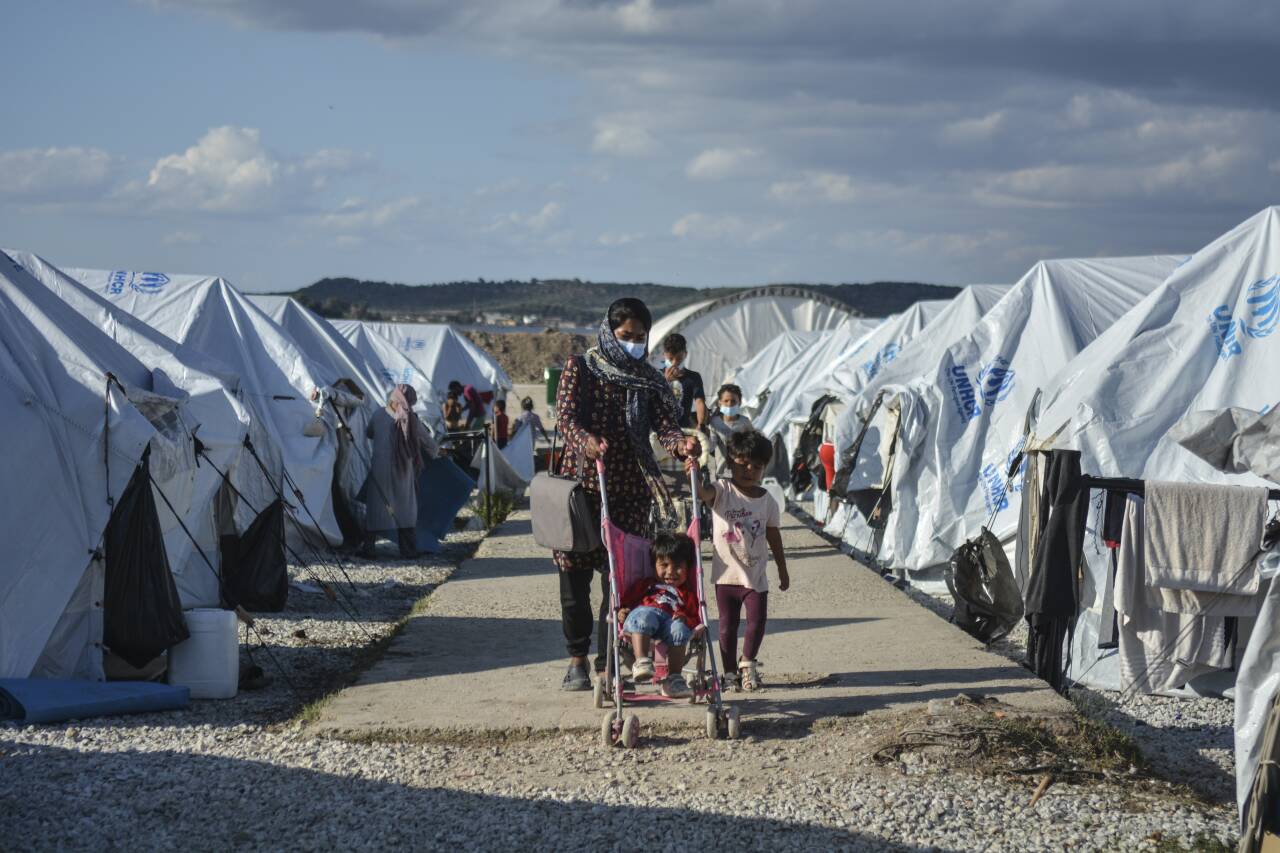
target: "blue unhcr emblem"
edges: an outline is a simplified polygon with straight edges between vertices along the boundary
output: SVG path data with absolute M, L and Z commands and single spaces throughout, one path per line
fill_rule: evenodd
M 1011 368 L 1009 359 L 999 356 L 980 370 L 977 377 L 977 381 L 982 390 L 983 403 L 989 408 L 1008 397 L 1014 387 L 1015 371 Z
M 127 286 L 138 293 L 151 294 L 159 292 L 171 279 L 163 273 L 147 272 L 115 271 L 109 274 L 107 289 L 108 295 L 120 295 Z
M 1249 337 L 1257 339 L 1270 336 L 1275 330 L 1280 317 L 1280 274 L 1257 282 L 1250 286 L 1247 303 L 1250 307 L 1248 324 L 1242 323 L 1245 332 Z

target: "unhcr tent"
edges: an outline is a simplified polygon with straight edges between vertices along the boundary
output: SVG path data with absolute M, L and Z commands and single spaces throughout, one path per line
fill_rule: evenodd
M 1280 348 L 1280 206 L 1258 213 L 1185 260 L 1163 284 L 1102 335 L 1059 373 L 1049 388 L 1034 427 L 1033 449 L 1080 449 L 1082 471 L 1096 476 L 1255 485 L 1267 482 L 1253 473 L 1224 474 L 1182 446 L 1169 435 L 1174 426 L 1194 413 L 1234 408 L 1264 413 L 1280 403 Z M 1086 544 L 1087 567 L 1070 676 L 1101 687 L 1119 688 L 1119 665 L 1114 653 L 1100 654 L 1096 646 L 1102 605 L 1097 598 L 1110 563 Z M 1012 512 L 997 528 L 1007 535 L 1017 522 Z
M 731 373 L 746 363 L 765 345 L 786 332 L 833 330 L 855 315 L 855 311 L 843 303 L 812 290 L 790 286 L 766 286 L 687 306 L 657 320 L 650 331 L 650 359 L 656 366 L 662 362 L 661 342 L 669 333 L 678 332 L 687 338 L 689 351 L 687 366 L 701 374 L 708 393 L 712 393 Z
M 0 401 L 6 416 L 6 435 L 0 457 L 0 534 L 5 546 L 0 565 L 0 677 L 103 678 L 104 625 L 121 614 L 105 606 L 104 535 L 116 501 L 123 496 L 148 448 L 152 475 L 161 482 L 184 477 L 190 463 L 189 446 L 172 420 L 182 403 L 175 390 L 6 255 L 0 254 Z M 159 525 L 152 507 L 149 517 L 115 518 L 133 529 L 134 523 Z
M 198 438 L 211 465 L 202 463 L 189 470 L 190 476 L 163 484 L 167 499 L 191 509 L 180 522 L 161 501 L 159 511 L 168 557 L 184 607 L 215 607 L 221 605 L 218 578 L 209 571 L 205 558 L 219 566 L 219 532 L 229 532 L 232 524 L 242 532 L 254 516 L 239 506 L 222 518 L 219 511 L 234 504 L 214 499 L 224 483 L 214 467 L 227 474 L 235 488 L 256 506 L 265 506 L 271 499 L 270 486 L 243 449 L 243 438 L 249 434 L 250 414 L 234 395 L 239 383 L 229 367 L 174 341 L 97 294 L 35 254 L 10 251 L 9 256 L 70 307 L 116 341 L 153 373 L 154 384 L 173 383 L 172 396 L 185 396 L 185 404 L 179 411 L 181 432 Z M 183 530 L 184 523 L 196 542 Z
M 900 314 L 887 318 L 852 346 L 836 354 L 821 353 L 798 375 L 781 379 L 776 385 L 787 390 L 785 394 L 775 394 L 761 416 L 761 426 L 767 436 L 785 429 L 790 420 L 809 417 L 814 403 L 822 396 L 851 389 L 856 392 L 863 384 L 896 359 L 899 352 L 928 322 L 946 307 L 948 300 L 925 300 L 916 303 Z
M 821 375 L 828 375 L 832 367 L 845 359 L 856 357 L 864 351 L 873 332 L 892 318 L 885 319 L 856 317 L 848 319 L 835 329 L 828 331 L 799 353 L 781 370 L 767 381 L 762 405 L 754 420 L 756 428 L 770 438 L 779 434 L 786 436 L 787 426 L 794 411 L 804 415 L 808 414 L 797 401 L 807 389 L 808 383 Z
M 862 511 L 847 503 L 835 505 L 830 529 L 839 531 L 846 543 L 860 553 L 874 553 L 874 531 L 868 526 L 862 513 L 875 508 L 886 513 L 892 505 L 884 494 L 885 472 L 891 469 L 893 451 L 896 444 L 897 410 L 892 404 L 878 405 L 882 392 L 889 396 L 893 389 L 924 378 L 938 363 L 948 347 L 967 336 L 982 318 L 1011 288 L 1006 285 L 971 285 L 966 287 L 899 352 L 898 356 L 858 390 L 844 386 L 836 392 L 843 405 L 835 420 L 835 444 L 837 451 L 838 487 L 856 495 Z M 849 382 L 849 377 L 836 375 L 837 382 Z
M 309 398 L 313 391 L 326 385 L 327 369 L 308 358 L 279 326 L 223 278 L 143 272 L 66 269 L 67 274 L 177 341 L 226 363 L 239 377 L 243 401 L 270 440 L 266 447 L 255 441 L 257 453 L 278 487 L 284 473 L 302 494 L 301 504 L 292 516 L 302 529 L 323 534 L 332 544 L 342 541 L 332 508 L 331 486 L 336 462 L 336 437 L 330 424 L 316 416 L 316 410 Z M 291 487 L 283 486 L 293 504 Z
M 444 399 L 449 382 L 455 380 L 483 391 L 493 391 L 500 397 L 512 388 L 511 380 L 494 359 L 449 325 L 413 323 L 368 323 L 359 321 L 333 320 L 332 325 L 368 358 L 385 349 L 386 344 L 371 339 L 378 335 L 400 355 L 393 363 L 383 359 L 382 367 L 391 372 L 402 371 L 403 359 L 407 359 L 423 376 L 439 402 Z
M 759 395 L 767 388 L 769 380 L 786 366 L 800 352 L 820 338 L 825 333 L 816 331 L 802 332 L 784 332 L 760 349 L 750 360 L 729 375 L 725 381 L 739 385 L 743 390 L 743 405 L 757 412 L 760 405 Z M 707 394 L 715 394 L 715 388 L 707 388 Z
M 1020 481 L 1006 489 L 1005 468 L 1020 449 L 1026 412 L 1039 389 L 1046 387 L 1056 373 L 1125 312 L 1158 287 L 1178 263 L 1174 256 L 1044 261 L 1036 264 L 977 324 L 972 332 L 947 348 L 928 376 L 894 392 L 892 401 L 899 416 L 891 485 L 891 509 L 878 554 L 882 562 L 911 571 L 914 582 L 940 577 L 936 571 L 961 543 L 977 534 L 992 510 L 1016 520 Z
M 326 320 L 316 315 L 292 298 L 246 294 L 247 298 L 265 312 L 282 328 L 307 356 L 325 368 L 324 380 L 327 385 L 343 377 L 353 380 L 373 406 L 384 404 L 397 381 L 393 381 L 391 373 L 364 355 Z

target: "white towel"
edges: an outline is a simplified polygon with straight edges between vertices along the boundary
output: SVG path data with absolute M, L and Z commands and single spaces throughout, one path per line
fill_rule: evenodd
M 1147 585 L 1152 587 L 1234 595 L 1253 596 L 1259 592 L 1259 575 L 1256 564 L 1266 523 L 1268 490 L 1264 487 L 1244 487 L 1148 481 L 1146 485 L 1145 527 L 1145 554 Z

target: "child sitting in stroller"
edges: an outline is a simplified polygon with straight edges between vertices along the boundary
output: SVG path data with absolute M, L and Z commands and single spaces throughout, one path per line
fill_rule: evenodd
M 689 642 L 706 631 L 700 620 L 697 597 L 689 582 L 695 560 L 694 543 L 689 537 L 671 532 L 658 533 L 651 546 L 657 576 L 640 579 L 622 596 L 618 616 L 623 622 L 623 629 L 630 637 L 635 660 L 631 668 L 632 680 L 638 683 L 651 681 L 655 671 L 650 647 L 656 639 L 667 646 L 669 676 L 661 682 L 661 695 L 671 698 L 690 696 L 690 688 L 681 673 Z

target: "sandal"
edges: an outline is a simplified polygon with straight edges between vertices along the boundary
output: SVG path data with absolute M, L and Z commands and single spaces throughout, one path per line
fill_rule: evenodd
M 739 669 L 741 680 L 741 690 L 751 692 L 761 689 L 763 685 L 758 670 L 758 663 L 755 661 L 745 661 L 739 660 Z

